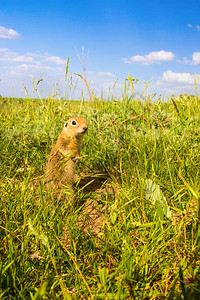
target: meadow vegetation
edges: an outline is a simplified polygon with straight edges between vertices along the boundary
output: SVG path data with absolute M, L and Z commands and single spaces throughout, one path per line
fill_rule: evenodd
M 136 100 L 134 92 L 134 81 L 130 75 L 119 98 L 111 97 L 108 101 L 91 96 L 93 101 L 83 101 L 61 100 L 50 97 L 46 99 L 16 99 L 0 97 L 1 113 L 1 189 L 0 214 L 0 299 L 169 299 L 200 299 L 200 222 L 200 100 L 199 96 L 185 96 L 162 100 L 147 94 L 146 89 L 140 98 Z M 92 178 L 87 184 L 92 189 L 77 188 L 77 206 L 67 212 L 64 203 L 53 203 L 43 180 L 43 176 L 49 154 L 66 120 L 74 115 L 87 118 L 89 131 L 84 139 L 81 155 L 82 161 L 77 170 L 79 182 Z M 97 233 L 90 225 L 94 221 L 89 211 L 84 212 L 84 204 L 94 202 L 98 211 L 99 229 Z M 102 179 L 101 184 L 94 187 L 95 179 Z M 79 218 L 84 213 L 80 226 Z

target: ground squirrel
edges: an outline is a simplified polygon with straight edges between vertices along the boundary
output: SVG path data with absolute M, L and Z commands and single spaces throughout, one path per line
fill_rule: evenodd
M 54 196 L 59 197 L 64 188 L 69 187 L 68 191 L 72 192 L 75 176 L 75 172 L 76 164 L 78 164 L 80 159 L 80 151 L 81 141 L 84 135 L 88 131 L 87 123 L 85 119 L 80 117 L 75 117 L 70 119 L 64 124 L 64 128 L 59 136 L 57 141 L 51 152 L 47 165 L 47 176 L 46 181 L 49 185 L 54 191 Z

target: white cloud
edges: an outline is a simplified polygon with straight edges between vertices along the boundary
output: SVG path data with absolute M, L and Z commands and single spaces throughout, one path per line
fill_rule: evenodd
M 189 86 L 194 85 L 194 75 L 193 75 L 189 73 L 176 73 L 170 70 L 165 72 L 164 72 L 161 79 L 157 81 L 157 84 L 160 85 L 174 85 L 172 86 L 180 85 Z
M 148 60 L 147 56 L 135 55 L 137 56 L 133 56 L 130 58 L 130 62 L 135 63 L 142 64 L 146 64 L 146 65 L 150 64 Z
M 32 62 L 33 60 L 33 58 L 28 56 L 20 55 L 16 56 L 15 59 L 14 57 L 12 61 L 17 63 L 26 62 Z
M 136 63 L 144 65 L 159 64 L 162 62 L 171 61 L 175 58 L 175 56 L 172 52 L 168 52 L 163 50 L 159 51 L 155 51 L 151 52 L 148 54 L 143 56 L 141 55 L 132 56 L 129 60 L 126 58 L 123 59 L 123 62 L 126 63 Z
M 111 77 L 116 77 L 113 73 L 109 72 L 99 72 L 98 74 L 102 76 Z
M 22 63 L 29 64 L 29 63 L 34 64 L 38 64 L 39 60 L 40 61 L 44 63 L 50 62 L 54 63 L 58 65 L 64 65 L 66 64 L 66 60 L 59 58 L 61 57 L 55 56 L 49 56 L 48 53 L 40 54 L 31 53 L 27 53 L 20 55 L 19 53 L 13 52 L 6 48 L 0 48 L 0 62 L 18 63 Z
M 190 64 L 191 64 L 191 61 L 189 59 L 185 58 L 181 59 L 179 59 L 175 60 L 179 63 Z
M 8 70 L 7 73 L 7 75 L 14 76 L 20 76 L 21 74 L 21 73 L 16 71 L 10 70 Z
M 29 52 L 26 54 L 34 58 L 38 58 L 45 59 L 47 56 L 48 58 L 48 53 L 35 53 Z
M 198 30 L 199 32 L 200 30 L 200 26 L 198 25 L 196 25 L 196 27 Z
M 190 28 L 197 29 L 199 32 L 200 30 L 200 25 L 193 26 L 192 24 L 190 24 L 186 25 Z
M 11 51 L 5 48 L 0 48 L 0 62 L 15 62 L 13 63 L 32 62 L 33 60 L 33 58 L 29 56 L 25 55 L 20 55 L 17 53 Z
M 48 66 L 42 65 L 38 62 L 34 64 L 25 64 L 25 63 L 18 66 L 18 69 L 23 70 L 37 71 L 41 71 L 39 72 L 46 70 L 54 70 L 54 69 Z
M 67 60 L 64 60 L 57 56 L 48 56 L 50 57 L 46 57 L 45 60 L 51 62 L 61 65 L 64 64 L 66 64 Z
M 175 56 L 172 52 L 168 52 L 161 50 L 163 51 L 155 51 L 143 56 L 141 55 L 132 56 L 130 59 L 124 58 L 121 60 L 126 64 L 135 63 L 143 65 L 160 64 L 161 62 L 165 62 L 174 60 Z M 177 59 L 176 62 L 184 64 L 187 64 L 200 65 L 200 52 L 194 52 L 191 60 L 190 60 L 186 57 L 185 57 L 182 59 Z
M 200 65 L 200 52 L 194 52 L 192 57 L 192 61 L 194 65 Z
M 194 52 L 192 56 L 192 60 L 190 60 L 186 58 L 185 58 L 178 60 L 180 59 L 175 60 L 179 63 L 191 64 L 196 65 L 200 65 L 200 52 Z
M 0 26 L 0 38 L 11 39 L 17 39 L 21 37 L 21 34 L 17 33 L 16 31 L 12 29 L 8 29 L 2 26 Z
M 45 84 L 43 83 L 44 90 L 47 94 L 51 93 L 52 87 L 52 82 L 59 82 L 60 78 L 64 77 L 65 72 L 65 68 L 64 64 L 67 63 L 63 59 L 57 56 L 51 56 L 47 53 L 18 53 L 5 48 L 0 48 L 0 76 L 1 94 L 9 97 L 12 93 L 13 88 L 14 90 L 14 97 L 23 97 L 24 95 L 23 87 L 21 85 L 21 81 L 25 84 L 28 90 L 31 94 L 32 88 L 32 76 L 37 80 L 41 75 L 44 80 Z
M 123 58 L 122 61 L 126 64 L 130 64 L 132 62 L 127 58 Z

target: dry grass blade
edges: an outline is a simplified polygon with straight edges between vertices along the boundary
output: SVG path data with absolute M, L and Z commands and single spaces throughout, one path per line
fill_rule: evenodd
M 131 121 L 129 120 L 143 119 L 143 115 L 137 115 L 139 116 L 134 116 L 122 121 L 121 123 L 120 121 L 120 125 L 125 123 L 126 122 Z
M 76 268 L 84 282 L 90 294 L 91 298 L 93 298 L 93 295 L 89 286 L 81 271 L 78 266 L 72 255 L 62 242 L 56 237 L 59 242 L 63 248 L 69 256 L 70 258 L 73 262 Z

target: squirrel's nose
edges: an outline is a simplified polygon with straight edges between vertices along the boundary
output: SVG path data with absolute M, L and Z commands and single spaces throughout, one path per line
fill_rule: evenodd
M 86 124 L 85 126 L 83 126 L 82 130 L 83 128 L 83 132 L 85 132 L 89 129 L 88 128 Z

